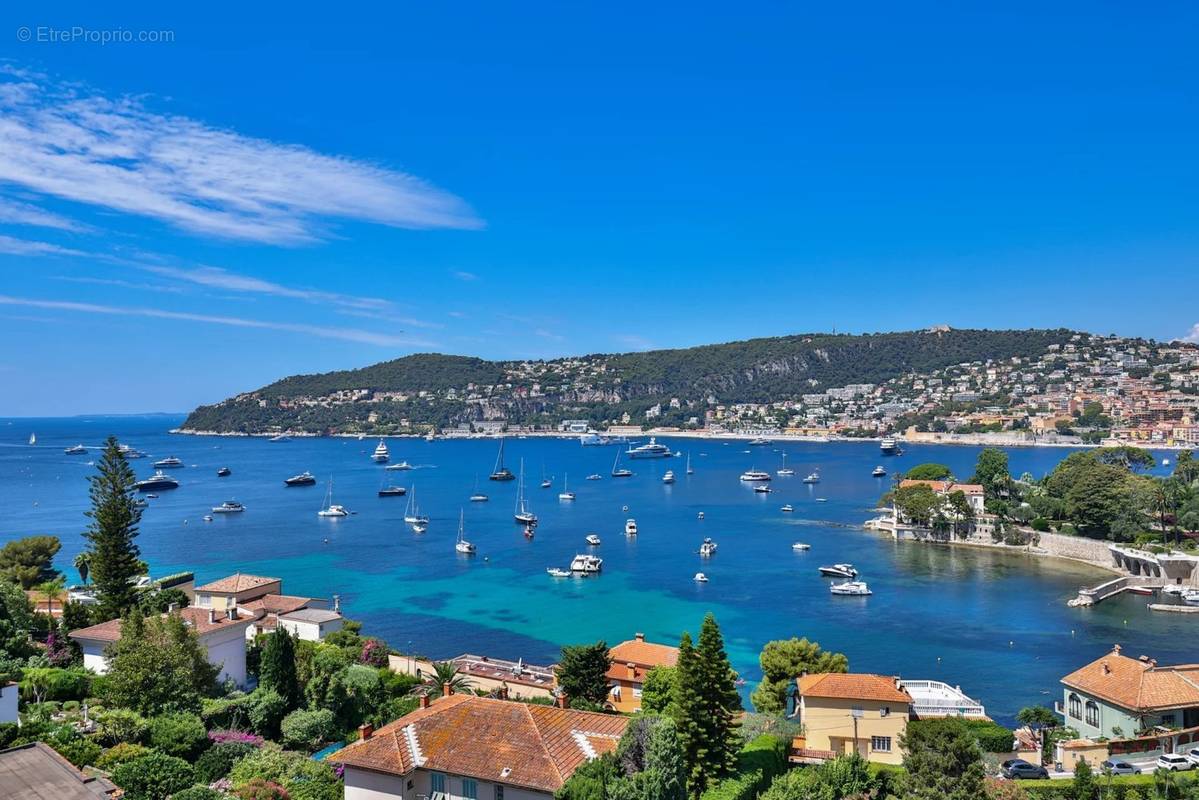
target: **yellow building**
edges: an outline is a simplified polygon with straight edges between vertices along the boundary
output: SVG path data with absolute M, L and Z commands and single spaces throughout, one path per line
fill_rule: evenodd
M 672 667 L 677 664 L 678 648 L 646 641 L 643 633 L 636 633 L 634 639 L 622 642 L 610 649 L 611 666 L 607 674 L 610 688 L 607 706 L 620 713 L 635 713 L 641 710 L 641 694 L 646 676 L 651 669 L 659 666 Z
M 902 687 L 897 679 L 871 674 L 820 673 L 802 676 L 797 680 L 799 713 L 799 721 L 803 725 L 807 751 L 827 752 L 830 757 L 856 752 L 869 761 L 885 764 L 901 764 L 900 736 L 905 731 L 913 699 Z

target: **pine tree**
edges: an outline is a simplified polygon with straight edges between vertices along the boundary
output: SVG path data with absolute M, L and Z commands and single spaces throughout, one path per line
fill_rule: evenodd
M 97 467 L 97 474 L 89 477 L 92 509 L 86 513 L 91 522 L 83 537 L 88 541 L 90 573 L 97 591 L 100 611 L 104 619 L 112 619 L 122 615 L 134 605 L 137 593 L 131 581 L 140 574 L 140 552 L 135 542 L 142 511 L 134 504 L 133 487 L 136 478 L 115 437 L 109 436 Z
M 693 647 L 689 633 L 683 633 L 678 660 L 678 731 L 688 769 L 690 795 L 697 798 L 712 784 L 734 771 L 739 747 L 735 716 L 741 709 L 740 697 L 736 689 L 734 673 L 724 649 L 722 637 L 713 615 L 709 613 L 703 621 L 697 646 Z
M 273 691 L 283 698 L 288 710 L 299 708 L 302 699 L 296 671 L 295 650 L 294 642 L 290 634 L 283 628 L 277 626 L 275 631 L 267 637 L 262 652 L 259 671 L 259 686 L 266 691 Z

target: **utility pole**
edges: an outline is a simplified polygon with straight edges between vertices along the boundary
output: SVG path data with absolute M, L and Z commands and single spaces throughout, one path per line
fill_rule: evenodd
M 856 756 L 858 753 L 858 721 L 863 715 L 863 711 L 860 707 L 851 709 L 851 714 L 853 721 L 853 751 Z

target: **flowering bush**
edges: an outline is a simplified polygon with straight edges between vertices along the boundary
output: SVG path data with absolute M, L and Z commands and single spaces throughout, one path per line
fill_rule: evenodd
M 386 645 L 382 641 L 372 638 L 368 638 L 363 645 L 359 659 L 360 663 L 376 667 L 386 667 L 388 664 L 388 650 Z
M 242 800 L 290 800 L 289 794 L 280 784 L 260 778 L 254 778 L 237 790 L 235 795 Z
M 255 747 L 261 747 L 264 741 L 262 737 L 248 732 L 233 730 L 215 730 L 208 733 L 208 739 L 215 744 L 227 743 L 231 742 L 238 743 L 249 744 Z

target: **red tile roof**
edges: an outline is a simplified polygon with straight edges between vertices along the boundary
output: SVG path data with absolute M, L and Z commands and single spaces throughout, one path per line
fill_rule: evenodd
M 984 486 L 977 484 L 950 483 L 946 481 L 911 479 L 903 479 L 900 483 L 900 488 L 915 486 L 927 486 L 937 493 L 950 493 L 954 491 L 961 491 L 967 495 L 976 494 L 984 494 Z
M 581 764 L 590 759 L 614 750 L 629 720 L 625 717 L 458 694 L 434 700 L 428 708 L 419 709 L 380 729 L 369 739 L 351 744 L 329 757 L 329 761 L 379 772 L 406 775 L 419 767 L 545 792 L 555 792 Z
M 863 700 L 912 704 L 912 697 L 904 690 L 896 687 L 896 679 L 874 674 L 819 673 L 802 676 L 797 680 L 800 696 L 850 700 Z
M 607 675 L 609 679 L 639 682 L 644 680 L 645 674 L 654 666 L 676 666 L 678 657 L 678 647 L 648 642 L 640 638 L 619 643 L 610 649 L 612 663 Z M 631 662 L 634 666 L 634 675 L 630 679 L 628 667 Z
M 281 582 L 280 578 L 249 575 L 238 573 L 195 588 L 197 592 L 236 593 L 255 588 L 274 582 Z
M 1199 664 L 1172 666 L 1158 666 L 1149 659 L 1135 659 L 1122 655 L 1118 644 L 1112 652 L 1064 677 L 1061 682 L 1069 687 L 1133 711 L 1144 712 L 1199 705 Z
M 272 594 L 268 594 L 245 603 L 239 604 L 241 608 L 253 611 L 261 610 L 270 614 L 286 614 L 306 607 L 312 602 L 312 598 Z
M 220 629 L 246 625 L 263 616 L 262 611 L 243 613 L 237 620 L 230 620 L 225 613 L 217 613 L 215 621 L 210 623 L 209 609 L 196 607 L 186 607 L 177 612 L 185 622 L 201 636 Z M 117 642 L 120 637 L 121 619 L 114 619 L 85 628 L 69 632 L 70 638 L 107 642 Z

